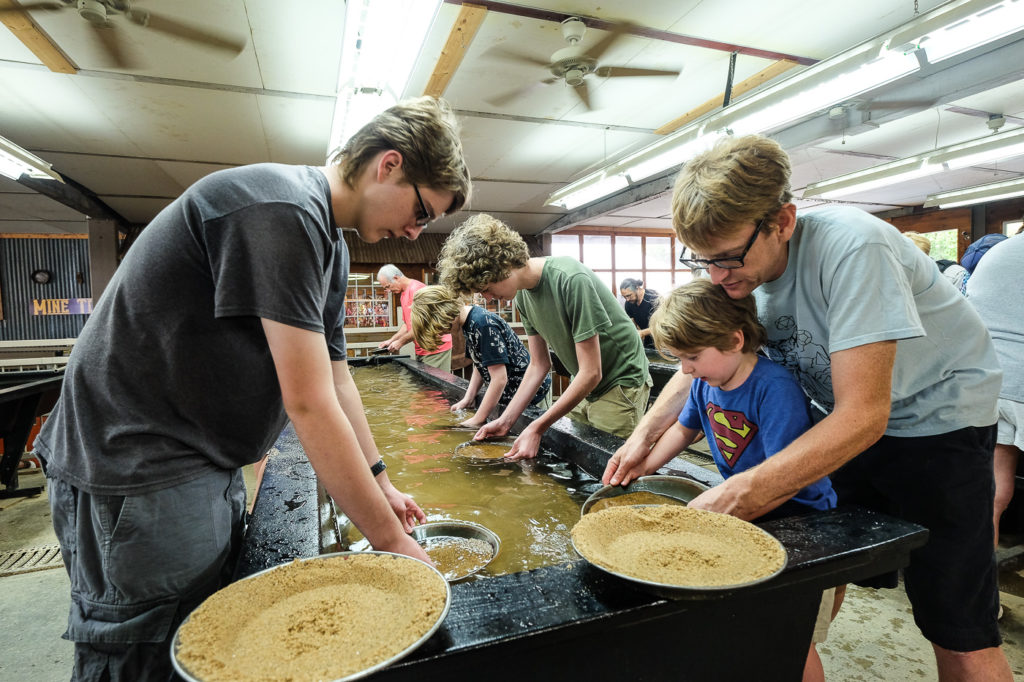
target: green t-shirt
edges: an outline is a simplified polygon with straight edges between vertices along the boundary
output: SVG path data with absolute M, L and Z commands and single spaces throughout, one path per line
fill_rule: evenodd
M 536 287 L 517 292 L 515 299 L 527 335 L 540 335 L 574 377 L 579 371 L 575 345 L 599 333 L 602 370 L 602 380 L 588 396 L 587 400 L 595 400 L 614 386 L 634 387 L 650 382 L 649 365 L 639 334 L 610 289 L 588 268 L 576 260 L 566 257 L 546 257 L 540 281 Z

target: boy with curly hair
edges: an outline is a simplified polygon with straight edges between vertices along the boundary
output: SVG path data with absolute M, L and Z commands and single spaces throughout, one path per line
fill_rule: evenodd
M 508 226 L 490 215 L 478 214 L 459 226 L 444 243 L 438 263 L 442 284 L 459 293 L 481 293 L 487 299 L 515 300 L 527 335 L 531 360 L 518 391 L 500 417 L 481 428 L 474 437 L 480 439 L 507 434 L 534 395 L 551 368 L 549 349 L 555 353 L 572 375 L 570 384 L 555 403 L 521 432 L 508 455 L 509 459 L 532 458 L 537 454 L 542 434 L 560 417 L 568 415 L 573 419 L 622 437 L 628 436 L 645 411 L 651 384 L 648 361 L 639 336 L 609 287 L 579 261 L 566 257 L 530 257 L 525 240 Z

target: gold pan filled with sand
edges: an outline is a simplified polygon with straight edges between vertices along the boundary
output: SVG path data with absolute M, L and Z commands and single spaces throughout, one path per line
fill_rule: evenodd
M 628 580 L 657 588 L 704 590 L 726 589 L 758 583 L 775 576 L 783 570 L 787 561 L 786 549 L 774 537 L 752 524 L 728 515 L 680 506 L 620 506 L 586 514 L 573 528 L 572 539 L 575 550 L 596 567 Z
M 172 647 L 174 667 L 185 679 L 206 682 L 245 680 L 349 680 L 359 678 L 394 662 L 426 641 L 446 617 L 451 599 L 449 585 L 436 569 L 410 557 L 383 552 L 347 552 L 282 564 L 226 586 L 204 601 L 178 629 Z

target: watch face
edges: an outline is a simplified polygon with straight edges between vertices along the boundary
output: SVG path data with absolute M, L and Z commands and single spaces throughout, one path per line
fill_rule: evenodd
M 35 271 L 31 274 L 31 279 L 35 282 L 40 284 L 44 284 L 48 283 L 51 279 L 51 273 L 47 270 L 40 269 Z

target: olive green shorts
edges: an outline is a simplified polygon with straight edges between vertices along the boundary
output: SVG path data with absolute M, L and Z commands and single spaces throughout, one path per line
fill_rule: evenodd
M 568 416 L 572 419 L 624 438 L 629 436 L 645 413 L 650 393 L 650 383 L 645 383 L 635 387 L 614 386 L 594 401 L 585 399 L 574 408 Z

